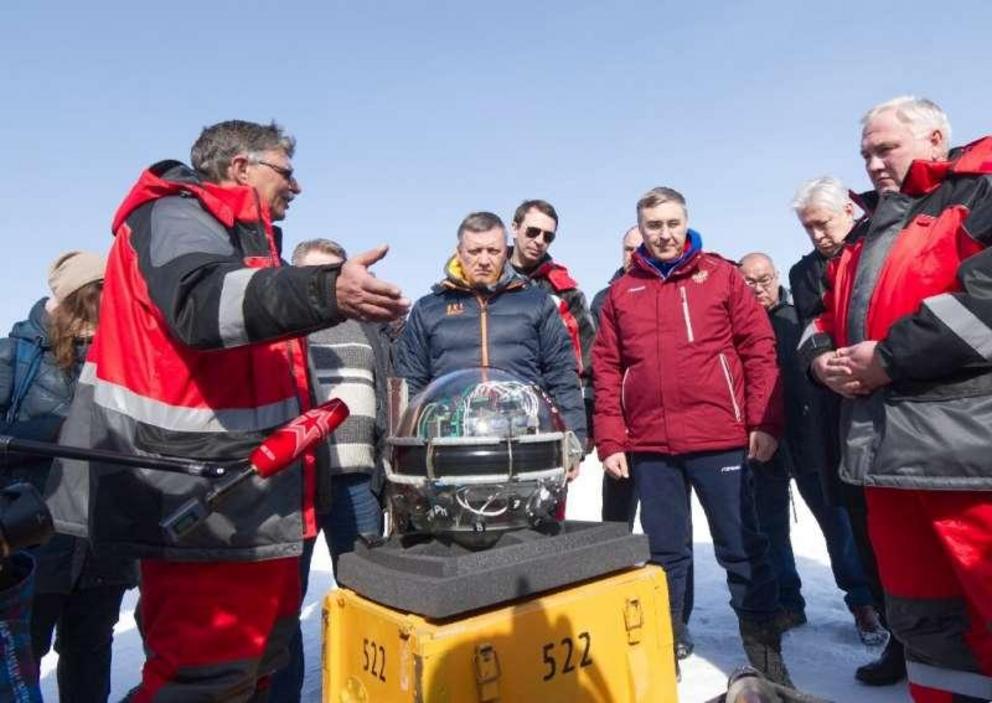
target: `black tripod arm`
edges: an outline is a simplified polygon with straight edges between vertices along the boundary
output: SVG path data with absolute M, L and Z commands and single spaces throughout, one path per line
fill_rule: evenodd
M 12 453 L 37 456 L 102 462 L 134 467 L 151 469 L 214 479 L 224 477 L 233 470 L 245 467 L 247 463 L 243 461 L 230 464 L 212 464 L 185 458 L 137 455 L 107 450 L 70 446 L 32 440 L 20 439 L 7 435 L 0 435 L 0 458 Z

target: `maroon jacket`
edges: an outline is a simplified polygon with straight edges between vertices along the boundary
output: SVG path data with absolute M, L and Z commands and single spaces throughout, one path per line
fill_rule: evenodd
M 596 401 L 595 421 L 597 450 L 601 459 L 623 450 L 675 454 L 739 448 L 748 444 L 748 432 L 760 429 L 779 438 L 783 420 L 774 334 L 767 315 L 733 263 L 702 250 L 699 235 L 691 230 L 682 260 L 666 277 L 647 257 L 643 246 L 635 253 L 631 270 L 610 287 L 593 351 L 593 372 Z

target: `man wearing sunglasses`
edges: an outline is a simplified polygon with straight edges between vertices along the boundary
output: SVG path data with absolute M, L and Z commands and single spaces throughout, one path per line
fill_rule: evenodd
M 157 162 L 142 174 L 116 213 L 98 327 L 60 441 L 69 445 L 107 449 L 129 454 L 194 458 L 206 463 L 242 461 L 273 430 L 314 405 L 304 336 L 351 318 L 384 321 L 403 315 L 409 304 L 396 286 L 374 278 L 367 269 L 387 252 L 384 246 L 342 264 L 290 267 L 280 261 L 281 233 L 275 225 L 301 190 L 291 167 L 296 142 L 277 125 L 231 120 L 205 128 L 191 150 L 191 167 L 174 160 Z M 296 626 L 301 596 L 299 562 L 303 539 L 314 537 L 314 456 L 307 453 L 295 468 L 244 484 L 189 534 L 177 539 L 160 526 L 166 516 L 211 486 L 201 477 L 67 461 L 53 467 L 47 498 L 59 531 L 91 539 L 96 551 L 140 558 L 142 634 L 147 655 L 140 686 L 129 694 L 130 701 L 263 700 L 270 675 L 287 660 L 287 646 Z
M 510 252 L 510 262 L 517 273 L 528 278 L 551 295 L 568 332 L 576 356 L 587 412 L 587 420 L 591 420 L 592 407 L 590 354 L 595 337 L 595 327 L 585 297 L 565 266 L 555 261 L 549 253 L 550 244 L 555 240 L 558 224 L 558 215 L 554 207 L 545 200 L 525 200 L 515 211 L 511 224 L 514 242 Z

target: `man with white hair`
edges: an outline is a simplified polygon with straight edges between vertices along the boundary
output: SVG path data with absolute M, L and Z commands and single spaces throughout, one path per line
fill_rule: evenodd
M 992 462 L 988 428 L 992 422 L 992 235 L 992 138 L 980 139 L 949 155 L 950 128 L 945 113 L 930 100 L 904 96 L 873 107 L 862 120 L 861 154 L 880 199 L 861 240 L 846 248 L 830 263 L 821 314 L 809 325 L 799 348 L 818 380 L 841 396 L 842 479 L 866 486 L 869 528 L 886 597 L 889 626 L 905 647 L 911 696 L 918 703 L 968 703 L 992 700 Z
M 854 194 L 837 178 L 826 176 L 806 181 L 796 192 L 792 205 L 814 248 L 793 266 L 789 273 L 790 289 L 800 323 L 804 328 L 819 311 L 825 288 L 824 277 L 829 262 L 839 254 L 845 243 L 852 244 L 862 237 L 869 220 L 856 218 L 858 208 L 865 212 L 873 210 L 878 198 L 876 191 Z M 884 625 L 884 595 L 867 526 L 867 514 L 863 487 L 842 482 L 838 474 L 840 439 L 838 435 L 840 396 L 819 384 L 808 384 L 801 413 L 794 419 L 792 429 L 803 452 L 803 464 L 809 471 L 818 471 L 826 503 L 846 509 L 850 522 L 854 545 L 874 603 L 880 609 Z M 876 686 L 893 685 L 906 677 L 903 647 L 897 638 L 891 637 L 879 658 L 857 668 L 854 676 L 864 684 Z

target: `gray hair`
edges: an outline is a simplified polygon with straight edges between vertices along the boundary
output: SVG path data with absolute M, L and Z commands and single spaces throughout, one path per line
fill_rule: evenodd
M 837 178 L 830 176 L 824 176 L 804 182 L 794 195 L 791 206 L 797 213 L 813 205 L 818 205 L 826 208 L 834 212 L 842 212 L 848 204 L 852 202 L 848 188 Z
M 655 187 L 650 190 L 641 197 L 637 202 L 636 211 L 639 218 L 643 209 L 655 207 L 666 202 L 675 202 L 681 205 L 687 216 L 687 207 L 685 197 L 678 191 L 669 187 Z
M 460 243 L 464 232 L 485 232 L 497 228 L 505 230 L 505 225 L 498 215 L 491 212 L 482 211 L 471 213 L 465 217 L 458 227 L 457 236 Z
M 343 261 L 347 260 L 347 256 L 346 251 L 343 246 L 336 242 L 325 238 L 315 238 L 317 239 L 306 240 L 298 244 L 292 252 L 291 261 L 293 265 L 298 266 L 306 255 L 314 251 L 338 257 Z
M 295 138 L 285 133 L 282 127 L 274 121 L 267 125 L 239 120 L 229 120 L 204 128 L 191 149 L 191 165 L 207 181 L 217 183 L 223 181 L 233 158 L 240 154 L 248 154 L 254 159 L 258 158 L 262 152 L 279 149 L 283 151 L 287 157 L 293 157 L 296 145 Z
M 862 128 L 866 127 L 868 123 L 882 113 L 893 110 L 900 121 L 909 125 L 915 136 L 922 137 L 934 130 L 940 131 L 944 138 L 945 145 L 949 145 L 951 137 L 951 127 L 946 113 L 934 102 L 928 99 L 905 94 L 879 104 L 869 109 L 861 119 Z

